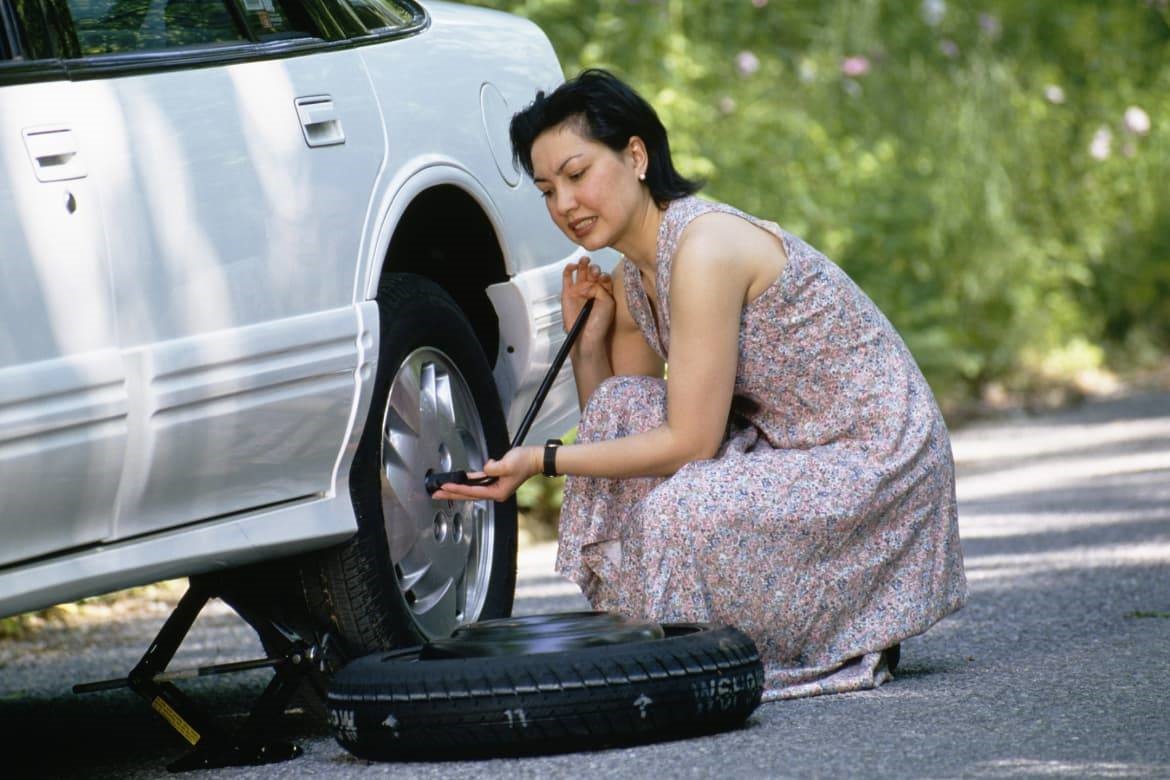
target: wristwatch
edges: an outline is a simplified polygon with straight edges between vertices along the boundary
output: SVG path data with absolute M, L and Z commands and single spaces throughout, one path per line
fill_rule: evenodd
M 547 477 L 555 477 L 560 475 L 556 470 L 556 466 L 555 461 L 557 448 L 564 444 L 561 440 L 553 438 L 546 441 L 543 454 L 543 475 Z

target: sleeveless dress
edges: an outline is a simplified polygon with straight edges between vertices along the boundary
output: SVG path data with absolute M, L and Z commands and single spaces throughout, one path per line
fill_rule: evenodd
M 671 263 L 683 231 L 694 218 L 713 211 L 736 215 L 780 238 L 789 260 L 779 279 L 742 309 L 734 394 L 751 398 L 757 407 L 736 419 L 714 459 L 691 462 L 669 477 L 614 479 L 568 476 L 560 521 L 556 570 L 576 583 L 595 608 L 661 622 L 709 622 L 735 625 L 755 640 L 765 664 L 764 701 L 872 688 L 891 678 L 884 650 L 920 633 L 965 603 L 966 587 L 958 530 L 952 454 L 947 429 L 929 386 L 894 327 L 846 274 L 819 252 L 781 228 L 724 205 L 690 196 L 671 202 L 663 215 L 657 243 L 657 312 L 653 311 L 633 263 L 621 262 L 628 306 L 649 344 L 664 360 L 669 357 Z M 666 417 L 666 381 L 646 376 L 614 376 L 599 384 L 582 411 L 577 441 L 590 442 L 635 434 L 663 425 Z

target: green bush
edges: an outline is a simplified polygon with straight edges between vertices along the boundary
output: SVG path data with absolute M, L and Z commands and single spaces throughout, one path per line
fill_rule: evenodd
M 707 178 L 706 194 L 778 222 L 825 251 L 862 285 L 902 333 L 945 406 L 976 398 L 989 383 L 1022 383 L 1055 367 L 1067 372 L 1163 351 L 1170 341 L 1170 50 L 1170 13 L 1165 0 L 990 0 L 977 4 L 851 0 L 476 0 L 478 4 L 529 16 L 549 34 L 568 76 L 587 66 L 606 66 L 628 80 L 659 108 L 683 172 Z

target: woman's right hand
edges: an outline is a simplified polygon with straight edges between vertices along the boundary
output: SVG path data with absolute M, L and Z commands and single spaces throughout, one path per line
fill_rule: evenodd
M 588 257 L 584 256 L 574 263 L 567 264 L 563 272 L 561 301 L 564 329 L 569 330 L 587 301 L 593 299 L 594 305 L 579 336 L 576 347 L 591 350 L 604 347 L 615 316 L 615 304 L 613 292 L 613 281 L 610 275 L 601 271 L 600 267 L 592 263 Z

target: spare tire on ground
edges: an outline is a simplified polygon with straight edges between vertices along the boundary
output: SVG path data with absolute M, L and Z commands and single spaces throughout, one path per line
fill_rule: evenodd
M 739 727 L 760 703 L 764 672 L 754 642 L 736 628 L 697 624 L 659 624 L 630 621 L 608 612 L 583 612 L 484 621 L 458 629 L 452 637 L 405 650 L 368 655 L 345 666 L 332 680 L 326 701 L 338 743 L 358 757 L 373 760 L 428 759 L 574 750 L 693 736 Z

